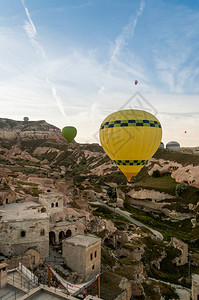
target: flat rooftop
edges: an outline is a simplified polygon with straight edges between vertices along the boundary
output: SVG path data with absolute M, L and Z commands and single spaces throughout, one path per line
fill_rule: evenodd
M 48 214 L 46 213 L 44 213 L 38 212 L 38 208 L 41 205 L 33 202 L 23 202 L 21 203 L 15 203 L 5 204 L 0 206 L 0 222 L 5 221 L 17 220 L 18 221 L 26 219 L 35 219 L 48 218 Z
M 75 245 L 83 246 L 84 247 L 88 247 L 93 244 L 101 240 L 101 239 L 95 236 L 91 235 L 86 235 L 78 234 L 78 235 L 70 237 L 64 240 L 64 243 L 69 243 Z
M 35 295 L 34 295 L 30 298 L 27 299 L 36 300 L 45 300 L 43 299 L 48 300 L 54 300 L 63 299 L 62 297 L 58 296 L 57 296 L 54 294 L 52 294 L 52 295 L 44 291 L 41 291 L 39 294 Z
M 58 198 L 62 197 L 62 195 L 58 193 L 48 192 L 44 192 L 46 193 L 39 194 L 39 198 Z
M 56 289 L 52 287 L 50 288 L 46 286 L 43 285 L 43 286 L 36 287 L 36 288 L 32 290 L 27 294 L 20 298 L 22 300 L 45 300 L 74 300 L 78 299 L 66 294 L 66 289 L 64 293 L 63 294 L 63 289 L 61 292 L 60 289 Z

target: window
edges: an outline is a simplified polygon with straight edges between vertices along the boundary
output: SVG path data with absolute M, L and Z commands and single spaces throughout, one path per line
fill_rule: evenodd
M 46 235 L 45 234 L 45 230 L 43 229 L 41 229 L 40 234 L 42 236 Z
M 9 202 L 8 198 L 6 198 L 6 204 L 10 203 Z
M 97 256 L 97 251 L 95 251 L 95 259 Z
M 94 271 L 95 266 L 93 264 L 92 268 Z
M 56 202 L 56 207 L 58 207 L 58 202 Z
M 51 207 L 54 207 L 54 203 L 51 203 Z
M 93 259 L 93 254 L 91 252 L 90 257 L 91 262 Z
M 25 237 L 26 235 L 26 231 L 22 230 L 21 233 L 21 237 Z

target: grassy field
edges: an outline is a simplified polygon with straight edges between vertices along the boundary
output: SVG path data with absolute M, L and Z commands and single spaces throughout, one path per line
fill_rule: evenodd
M 190 154 L 177 151 L 172 151 L 164 149 L 158 149 L 158 150 L 154 155 L 153 157 L 157 159 L 162 159 L 177 162 L 183 165 L 184 166 L 191 164 L 195 165 L 199 165 L 199 155 L 197 154 Z
M 156 178 L 155 178 L 151 176 L 146 176 L 142 181 L 136 182 L 133 186 L 133 188 L 138 189 L 138 188 L 147 189 L 153 189 L 158 191 L 167 193 L 173 195 L 175 195 L 176 182 L 175 179 L 174 179 L 169 176 L 164 176 Z

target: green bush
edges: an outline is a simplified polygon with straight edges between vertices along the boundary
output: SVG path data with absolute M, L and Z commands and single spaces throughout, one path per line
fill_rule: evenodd
M 152 177 L 157 178 L 161 176 L 161 174 L 159 170 L 154 170 L 156 171 L 153 171 Z
M 185 190 L 186 190 L 187 186 L 184 182 L 181 183 L 176 185 L 175 192 L 176 197 L 181 197 Z

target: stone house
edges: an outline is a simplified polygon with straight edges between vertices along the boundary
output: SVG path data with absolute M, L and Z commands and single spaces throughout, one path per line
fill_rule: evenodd
M 80 228 L 76 222 L 71 222 L 63 221 L 65 222 L 51 223 L 50 222 L 49 243 L 53 245 L 57 245 L 59 244 L 66 238 L 77 235 L 78 233 L 82 233 L 83 234 L 85 232 L 81 232 Z
M 126 232 L 118 230 L 116 230 L 116 231 L 104 239 L 104 243 L 108 245 L 109 244 L 113 245 L 114 248 L 118 248 L 122 243 L 127 243 L 128 241 L 128 234 Z
M 51 213 L 55 213 L 61 210 L 63 210 L 63 198 L 61 194 L 55 193 L 47 192 L 39 195 L 39 202 L 46 211 L 51 214 Z
M 42 213 L 38 211 L 39 205 L 33 202 L 25 202 L 21 203 L 12 203 L 8 205 L 4 205 L 3 209 L 0 213 L 0 250 L 2 254 L 9 257 L 14 256 L 20 256 L 25 254 L 30 249 L 38 251 L 40 255 L 41 259 L 43 259 L 49 255 L 49 217 L 46 213 Z
M 11 190 L 6 190 L 8 191 L 4 191 L 0 192 L 0 205 L 8 204 L 14 202 L 16 202 L 16 196 L 15 192 Z
M 100 273 L 101 267 L 101 239 L 96 237 L 92 235 L 82 235 L 78 234 L 78 235 L 63 240 L 62 251 L 62 255 L 68 267 L 75 271 L 79 274 L 83 274 L 85 281 L 92 279 L 96 275 Z
M 84 233 L 85 226 L 81 220 L 71 222 L 65 221 L 65 214 L 63 210 L 63 198 L 60 194 L 48 193 L 41 194 L 39 198 L 40 203 L 31 202 L 13 203 L 2 205 L 0 211 L 0 253 L 15 261 L 19 258 L 25 263 L 28 259 L 32 265 L 38 264 L 40 260 L 42 260 L 49 256 L 49 246 L 62 245 L 62 240 L 69 237 Z M 63 218 L 51 218 L 57 215 L 61 215 Z

